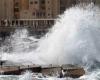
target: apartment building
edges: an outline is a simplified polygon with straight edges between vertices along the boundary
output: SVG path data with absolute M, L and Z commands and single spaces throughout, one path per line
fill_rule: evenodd
M 44 18 L 56 18 L 59 14 L 63 13 L 66 9 L 67 8 L 68 8 L 75 5 L 76 4 L 85 2 L 86 3 L 90 3 L 91 1 L 95 3 L 96 4 L 100 5 L 100 0 L 0 0 L 0 20 L 3 19 L 29 19 Z
M 29 4 L 29 8 L 26 10 L 21 10 L 20 17 L 20 18 L 27 19 L 28 17 L 32 19 L 35 18 L 54 18 L 58 15 L 60 11 L 59 10 L 59 0 L 28 0 L 30 1 L 26 3 Z
M 0 20 L 3 19 L 13 19 L 14 15 L 13 10 L 13 0 L 0 0 Z

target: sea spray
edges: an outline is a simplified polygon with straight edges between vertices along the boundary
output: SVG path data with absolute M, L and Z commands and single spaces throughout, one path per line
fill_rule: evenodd
M 27 30 L 23 28 L 23 29 L 18 30 L 20 29 L 16 29 L 14 34 L 11 34 L 11 36 L 6 38 L 6 39 L 2 44 L 1 49 L 0 47 L 1 50 L 0 51 L 9 53 L 12 54 L 10 53 L 14 53 L 18 52 L 16 53 L 20 52 L 18 53 L 24 52 L 28 52 L 36 48 L 37 46 L 37 41 L 40 39 L 37 39 L 32 36 L 28 36 L 28 31 Z
M 100 57 L 99 51 L 100 53 L 100 37 L 99 39 L 100 31 L 100 15 L 98 14 L 100 11 L 100 9 L 99 8 L 94 6 L 95 5 L 89 5 L 84 7 L 83 6 L 79 6 L 73 7 L 69 9 L 66 10 L 63 15 L 60 16 L 60 18 L 58 18 L 55 24 L 51 30 L 43 37 L 37 42 L 38 47 L 37 48 L 32 50 L 33 51 L 23 51 L 26 46 L 28 46 L 31 44 L 24 45 L 25 47 L 19 48 L 23 50 L 22 51 L 14 48 L 15 50 L 10 53 L 14 53 L 13 54 L 9 54 L 6 52 L 2 55 L 2 59 L 4 59 L 17 62 L 25 63 L 25 62 L 29 63 L 30 62 L 36 64 L 60 64 L 58 65 L 65 64 L 81 64 L 79 65 L 88 64 L 93 64 L 95 60 L 99 62 L 100 61 L 99 57 Z M 18 42 L 16 42 L 16 44 L 20 42 L 23 43 L 23 40 L 20 40 L 19 38 Z M 23 36 L 25 35 L 27 34 L 23 34 Z M 25 37 L 28 38 L 29 36 Z M 16 36 L 15 39 L 16 40 Z M 20 51 L 20 53 L 18 52 Z
M 27 71 L 23 74 L 24 75 L 19 76 L 19 80 L 34 80 L 33 75 L 31 72 Z
M 79 78 L 82 80 L 100 80 L 100 69 L 98 69 L 92 72 L 89 72 L 88 74 L 81 77 Z
M 4 61 L 4 59 L 15 62 L 18 62 L 22 64 L 45 64 L 77 64 L 83 66 L 88 70 L 85 75 L 79 78 L 80 79 L 65 78 L 63 79 L 54 77 L 42 78 L 41 79 L 42 80 L 84 80 L 100 80 L 100 65 L 99 67 L 100 61 L 100 36 L 99 38 L 100 34 L 100 9 L 92 4 L 93 5 L 83 6 L 79 6 L 73 7 L 65 11 L 63 15 L 60 16 L 60 17 L 56 22 L 52 29 L 43 37 L 39 40 L 38 40 L 33 37 L 28 36 L 27 30 L 17 30 L 14 35 L 10 36 L 12 37 L 6 41 L 9 45 L 2 46 L 0 50 L 0 53 L 2 54 L 2 58 Z M 29 80 L 34 79 L 34 78 L 32 74 L 34 73 L 27 72 L 26 73 L 19 77 L 14 76 L 10 76 L 0 75 L 0 80 Z M 12 50 L 7 50 L 5 49 L 9 49 L 10 45 L 12 48 Z M 37 47 L 34 50 L 33 46 L 34 47 L 34 43 Z M 37 75 L 37 80 L 40 80 L 40 78 Z M 32 47 L 30 50 L 30 46 Z

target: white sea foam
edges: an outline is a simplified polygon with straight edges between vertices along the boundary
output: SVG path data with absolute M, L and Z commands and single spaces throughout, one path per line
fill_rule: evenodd
M 38 47 L 34 50 L 35 49 L 24 52 L 24 51 L 29 49 L 30 44 L 31 45 L 34 47 L 35 46 L 31 44 L 35 44 L 36 43 L 31 43 L 32 39 L 31 42 L 28 35 L 27 36 L 27 31 L 24 30 L 24 33 L 23 31 L 19 32 L 21 31 L 16 32 L 13 36 L 13 39 L 10 39 L 13 50 L 14 51 L 10 52 L 14 54 L 10 54 L 6 53 L 2 55 L 2 59 L 5 59 L 13 61 L 19 61 L 30 62 L 40 64 L 72 64 L 87 63 L 91 63 L 95 60 L 100 61 L 100 53 L 99 55 L 100 49 L 100 37 L 99 39 L 100 31 L 100 16 L 98 13 L 100 12 L 99 8 L 96 7 L 92 5 L 88 5 L 87 7 L 78 7 L 80 6 L 73 7 L 65 11 L 63 15 L 60 16 L 60 18 L 58 18 L 55 24 L 51 30 L 43 37 L 37 42 Z M 26 42 L 25 40 L 26 38 Z M 28 49 L 26 49 L 27 47 Z M 28 40 L 30 41 L 27 41 Z
M 38 40 L 34 38 L 27 35 L 27 31 L 24 31 L 24 33 L 23 33 L 23 29 L 20 33 L 18 30 L 18 35 L 16 35 L 16 32 L 13 36 L 13 38 L 10 38 L 10 43 L 12 47 L 12 51 L 10 52 L 5 51 L 1 51 L 2 53 L 2 57 L 3 61 L 5 59 L 10 61 L 17 62 L 24 64 L 46 64 L 74 64 L 85 65 L 85 67 L 89 67 L 92 65 L 97 66 L 99 65 L 93 65 L 100 62 L 100 27 L 100 17 L 99 12 L 100 14 L 100 9 L 97 7 L 93 5 L 89 5 L 84 7 L 80 6 L 73 7 L 71 8 L 66 10 L 63 15 L 60 16 L 57 20 L 55 24 L 51 30 L 43 37 Z M 74 79 L 76 80 L 83 80 L 81 79 L 88 80 L 98 80 L 100 79 L 99 76 L 100 71 L 96 71 L 91 72 L 87 75 L 85 75 L 79 79 Z M 56 80 L 59 78 L 47 78 L 49 79 L 44 78 L 47 80 Z M 69 78 L 67 79 L 70 80 L 74 80 L 70 78 Z M 36 42 L 33 41 L 36 40 Z M 31 45 L 31 50 L 30 48 Z

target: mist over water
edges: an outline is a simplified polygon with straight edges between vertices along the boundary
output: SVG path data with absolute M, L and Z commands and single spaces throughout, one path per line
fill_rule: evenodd
M 63 15 L 60 16 L 60 18 L 58 18 L 55 24 L 51 30 L 43 37 L 39 40 L 37 42 L 36 47 L 38 44 L 38 47 L 30 51 L 31 50 L 25 52 L 24 50 L 27 48 L 29 49 L 29 47 L 31 44 L 34 48 L 34 40 L 37 40 L 33 37 L 28 36 L 28 34 L 27 30 L 17 30 L 10 40 L 12 47 L 13 50 L 12 51 L 13 54 L 9 54 L 7 53 L 2 55 L 2 59 L 5 59 L 14 61 L 13 58 L 17 61 L 17 60 L 19 61 L 21 59 L 27 62 L 28 61 L 39 64 L 74 64 L 87 63 L 91 63 L 95 61 L 100 61 L 99 56 L 100 58 L 100 53 L 99 55 L 100 49 L 100 37 L 99 39 L 100 31 L 100 17 L 99 12 L 100 12 L 99 8 L 94 6 L 95 5 L 89 5 L 86 7 L 78 7 L 80 6 L 73 7 L 65 11 Z M 22 54 L 26 55 L 25 57 L 21 56 L 21 54 L 24 55 Z M 37 60 L 34 59 L 36 58 Z M 36 62 L 33 61 L 35 60 Z
M 58 19 L 56 21 L 54 25 L 46 35 L 39 39 L 37 39 L 31 36 L 28 36 L 28 33 L 26 29 L 22 30 L 18 30 L 12 35 L 10 39 L 7 40 L 9 44 L 9 46 L 7 46 L 5 45 L 8 50 L 5 51 L 5 47 L 3 45 L 1 48 L 2 55 L 1 58 L 3 60 L 8 60 L 13 62 L 17 62 L 23 64 L 41 64 L 39 65 L 46 64 L 55 64 L 59 65 L 64 64 L 77 64 L 83 66 L 88 69 L 89 68 L 91 67 L 91 69 L 93 68 L 97 69 L 96 71 L 90 70 L 94 72 L 89 73 L 87 72 L 88 74 L 84 76 L 79 79 L 80 80 L 84 78 L 86 80 L 99 80 L 100 74 L 100 70 L 97 68 L 100 68 L 100 64 L 99 66 L 100 60 L 100 9 L 92 4 L 91 4 L 87 6 L 76 6 L 66 10 L 64 13 L 65 14 L 60 15 Z M 67 80 L 71 80 L 73 79 L 69 79 Z M 11 50 L 8 49 L 12 48 L 11 49 Z M 3 47 L 3 51 L 2 49 Z

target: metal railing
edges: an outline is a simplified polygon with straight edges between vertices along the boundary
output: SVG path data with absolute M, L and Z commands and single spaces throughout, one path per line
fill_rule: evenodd
M 41 28 L 45 27 L 48 27 L 54 24 L 55 19 L 16 19 L 14 20 L 1 20 L 0 23 L 0 27 L 3 27 L 1 26 L 6 27 L 30 27 L 37 28 L 40 27 L 38 28 L 43 27 Z

